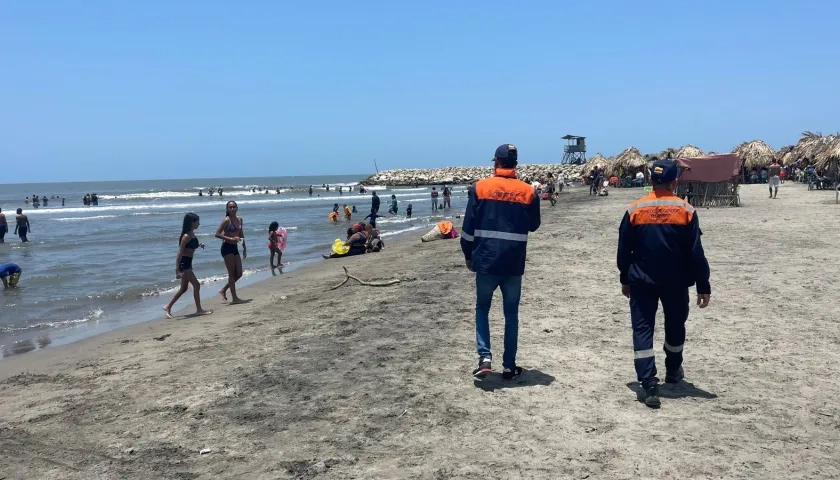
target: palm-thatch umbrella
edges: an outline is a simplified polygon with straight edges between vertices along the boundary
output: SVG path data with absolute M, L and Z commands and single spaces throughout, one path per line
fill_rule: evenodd
M 629 147 L 614 158 L 617 165 L 622 167 L 625 169 L 638 169 L 647 166 L 648 162 L 647 158 L 639 152 L 639 150 L 634 147 Z
M 587 160 L 587 165 L 591 165 L 593 167 L 598 166 L 602 166 L 607 160 L 606 156 L 605 158 L 601 153 L 596 153 L 595 155 Z
M 732 152 L 741 158 L 745 167 L 750 168 L 760 168 L 769 165 L 775 157 L 775 150 L 763 141 L 759 140 L 754 140 L 750 142 L 745 142 L 736 147 Z
M 840 134 L 834 134 L 823 136 L 822 134 L 805 131 L 801 139 L 793 149 L 794 152 L 807 158 L 819 168 L 828 169 L 840 163 Z
M 688 144 L 679 149 L 673 156 L 674 159 L 681 158 L 689 158 L 703 156 L 703 152 L 698 147 Z

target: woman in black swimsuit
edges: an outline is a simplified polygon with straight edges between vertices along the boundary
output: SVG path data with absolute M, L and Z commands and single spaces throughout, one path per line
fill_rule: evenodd
M 235 284 L 243 275 L 242 259 L 247 257 L 243 226 L 242 218 L 237 215 L 238 205 L 233 200 L 226 203 L 226 216 L 218 228 L 215 236 L 223 241 L 221 248 L 221 254 L 224 260 L 228 273 L 229 278 L 227 283 L 219 292 L 225 301 L 227 301 L 227 297 L 226 293 L 229 288 L 232 300 L 231 304 L 244 303 L 236 294 Z M 238 244 L 241 240 L 243 247 L 241 258 L 238 249 Z
M 326 259 L 347 257 L 366 253 L 366 244 L 368 240 L 364 224 L 355 224 L 352 229 L 348 229 L 348 234 L 352 233 L 344 243 L 350 247 L 347 253 L 343 254 L 332 253 L 322 255 L 322 257 Z
M 202 309 L 200 302 L 200 284 L 192 269 L 192 260 L 194 253 L 197 248 L 204 248 L 204 244 L 199 242 L 195 235 L 194 230 L 200 226 L 199 216 L 193 213 L 187 213 L 184 218 L 181 234 L 179 238 L 179 246 L 178 253 L 176 257 L 176 265 L 175 269 L 176 277 L 181 280 L 181 285 L 179 290 L 170 301 L 163 309 L 166 313 L 167 318 L 172 318 L 171 309 L 178 300 L 188 290 L 190 283 L 193 287 L 194 297 L 197 315 L 205 315 L 213 312 Z

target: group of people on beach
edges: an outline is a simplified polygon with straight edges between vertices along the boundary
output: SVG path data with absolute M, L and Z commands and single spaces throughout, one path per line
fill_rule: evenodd
M 228 292 L 231 296 L 230 305 L 245 303 L 237 294 L 236 283 L 243 275 L 242 261 L 247 258 L 247 247 L 245 241 L 244 220 L 238 213 L 238 204 L 234 201 L 228 201 L 225 205 L 225 215 L 215 232 L 215 237 L 222 241 L 220 250 L 228 275 L 228 282 L 218 291 L 224 301 L 228 301 Z M 196 307 L 196 314 L 205 315 L 213 312 L 201 308 L 200 283 L 193 270 L 192 262 L 195 251 L 199 248 L 203 249 L 205 245 L 196 238 L 195 231 L 200 227 L 200 217 L 194 213 L 187 213 L 184 217 L 179 242 L 179 246 L 175 259 L 175 277 L 181 280 L 179 289 L 170 301 L 163 308 L 168 318 L 172 318 L 171 309 L 180 298 L 192 285 Z M 270 268 L 279 268 L 282 264 L 282 253 L 286 245 L 286 231 L 275 221 L 270 224 L 268 230 L 268 246 L 270 253 Z M 242 251 L 240 256 L 239 245 L 242 244 Z M 277 256 L 277 264 L 273 263 Z

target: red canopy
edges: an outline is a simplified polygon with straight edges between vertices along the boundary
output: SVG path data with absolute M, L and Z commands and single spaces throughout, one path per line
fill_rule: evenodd
M 728 181 L 732 178 L 740 174 L 741 159 L 736 154 L 723 154 L 717 155 L 675 159 L 675 161 L 679 166 L 685 168 L 679 179 L 682 182 L 699 182 L 714 183 Z

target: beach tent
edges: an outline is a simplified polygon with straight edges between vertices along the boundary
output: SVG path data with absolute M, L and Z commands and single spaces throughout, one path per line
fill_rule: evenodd
M 676 194 L 683 198 L 696 207 L 725 206 L 740 206 L 740 200 L 738 194 L 738 188 L 740 176 L 741 158 L 736 154 L 715 155 L 681 158 L 674 160 L 681 168 Z

